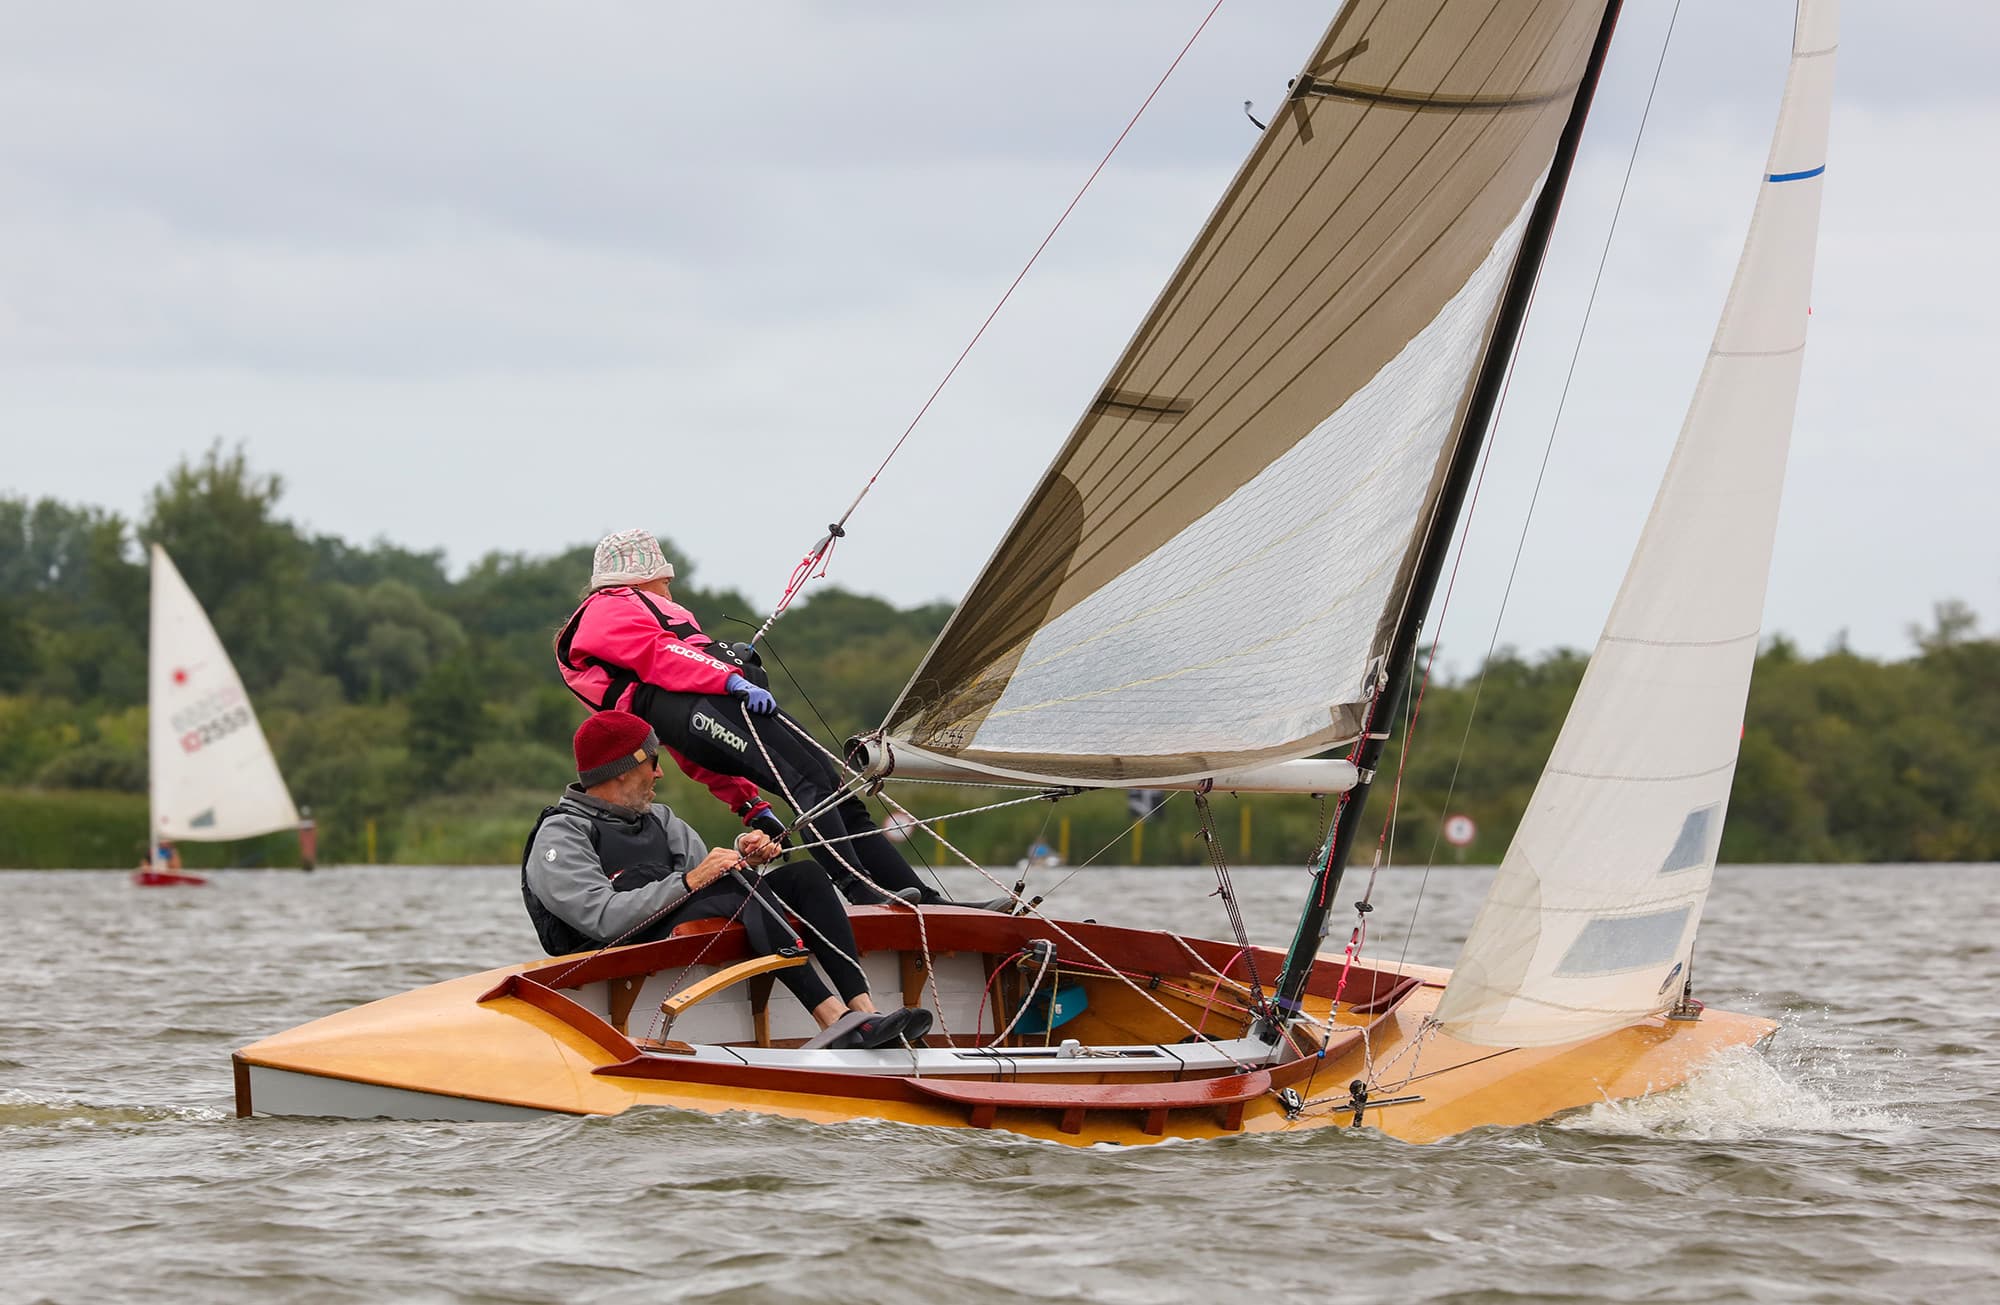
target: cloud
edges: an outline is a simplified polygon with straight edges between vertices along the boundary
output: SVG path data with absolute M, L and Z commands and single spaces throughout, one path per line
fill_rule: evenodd
M 0 65 L 0 423 L 9 436 L 4 488 L 131 511 L 172 462 L 222 435 L 289 480 L 289 509 L 318 531 L 444 548 L 460 564 L 491 548 L 546 551 L 642 520 L 670 530 L 712 580 L 770 603 L 802 550 L 853 498 L 1209 6 L 1204 0 L 1078 6 L 1051 2 L 1008 6 L 529 4 L 130 7 L 40 6 L 14 16 Z M 1975 383 L 1993 355 L 1992 181 L 1955 142 L 1991 140 L 2000 111 L 1986 78 L 1997 22 L 1983 6 L 1848 7 L 1811 348 L 1769 620 L 1814 643 L 1847 626 L 1860 646 L 1891 651 L 1933 597 L 1958 594 L 2000 615 L 2000 580 L 1979 487 L 2000 479 Z M 835 578 L 907 602 L 960 593 L 993 546 L 1254 138 L 1240 102 L 1270 108 L 1325 18 L 1320 5 L 1226 6 L 858 513 Z M 1530 648 L 1592 641 L 1681 418 L 1753 201 L 1790 32 L 1788 6 L 1687 0 L 1660 85 L 1502 637 Z M 1666 11 L 1630 5 L 1532 324 L 1480 519 L 1463 638 L 1484 646 L 1665 28 Z

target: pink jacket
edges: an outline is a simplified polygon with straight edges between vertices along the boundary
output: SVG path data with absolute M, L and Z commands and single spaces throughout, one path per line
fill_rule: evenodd
M 572 693 L 594 708 L 600 705 L 629 711 L 639 681 L 673 692 L 724 695 L 728 679 L 736 668 L 701 651 L 711 642 L 690 611 L 668 600 L 626 588 L 610 588 L 591 593 L 565 626 L 567 661 L 559 650 L 559 670 Z M 746 817 L 762 802 L 757 787 L 747 779 L 707 770 L 669 749 L 682 771 L 706 787 L 731 810 Z M 636 676 L 609 704 L 603 701 L 614 685 L 614 667 Z

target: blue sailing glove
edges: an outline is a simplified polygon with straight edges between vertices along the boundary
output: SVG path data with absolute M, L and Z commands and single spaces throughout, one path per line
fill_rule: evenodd
M 774 698 L 768 691 L 753 684 L 741 674 L 731 674 L 726 681 L 725 688 L 728 693 L 744 700 L 747 710 L 756 714 L 765 715 L 774 714 L 778 707 Z

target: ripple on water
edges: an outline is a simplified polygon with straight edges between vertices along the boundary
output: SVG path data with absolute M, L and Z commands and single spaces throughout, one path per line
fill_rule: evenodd
M 1259 1297 L 1432 1301 L 1809 1299 L 1972 1300 L 1988 1295 L 2000 1239 L 2000 1034 L 1991 1018 L 1986 912 L 1967 908 L 2000 874 L 1811 868 L 1723 869 L 1702 938 L 1710 1002 L 1783 1020 L 1772 1051 L 1725 1058 L 1673 1093 L 1589 1107 L 1542 1127 L 1480 1130 L 1421 1148 L 1363 1128 L 1133 1149 L 1073 1149 L 998 1133 L 663 1111 L 507 1125 L 230 1119 L 229 1051 L 253 1039 L 390 992 L 519 959 L 526 941 L 515 871 L 338 870 L 315 876 L 222 875 L 209 896 L 139 911 L 120 876 L 0 875 L 21 938 L 0 959 L 11 1002 L 0 1027 L 0 1182 L 0 1245 L 1 1295 L 35 1299 L 622 1301 L 1221 1301 Z M 1093 870 L 1064 890 L 1072 913 L 1216 932 L 1210 873 Z M 1431 876 L 1409 956 L 1448 963 L 1478 908 L 1489 870 Z M 1253 936 L 1288 937 L 1302 874 L 1244 870 L 1234 882 Z M 1399 950 L 1420 873 L 1389 868 L 1375 895 Z M 451 920 L 450 937 L 412 923 Z M 60 976 L 36 957 L 67 956 Z
M 63 1129 L 145 1125 L 169 1122 L 217 1122 L 225 1117 L 221 1111 L 196 1106 L 164 1107 L 106 1106 L 65 1098 L 37 1099 L 15 1091 L 0 1091 L 0 1131 L 57 1128 Z

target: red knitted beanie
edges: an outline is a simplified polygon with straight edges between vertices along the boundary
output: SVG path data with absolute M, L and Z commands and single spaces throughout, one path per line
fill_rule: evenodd
M 590 715 L 575 733 L 573 747 L 580 783 L 586 788 L 602 783 L 642 764 L 660 750 L 657 736 L 645 720 L 631 713 L 607 709 Z

